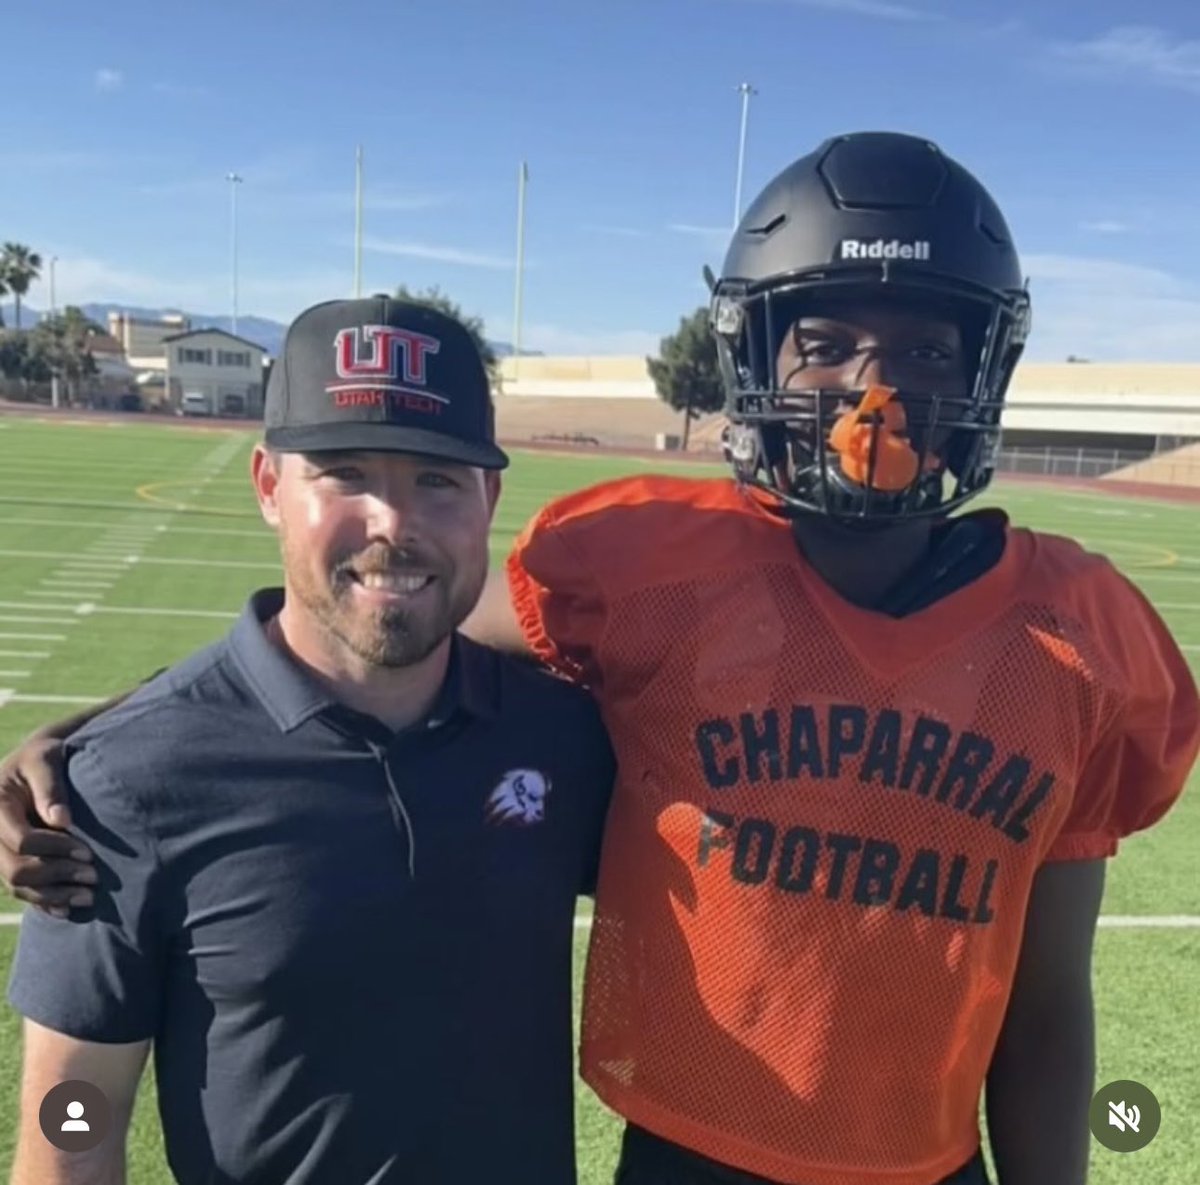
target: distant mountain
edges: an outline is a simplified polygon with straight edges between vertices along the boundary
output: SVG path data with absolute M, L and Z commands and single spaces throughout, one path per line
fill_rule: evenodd
M 193 329 L 214 328 L 232 332 L 232 319 L 227 316 L 189 313 L 178 309 L 150 308 L 108 303 L 92 303 L 81 306 L 82 313 L 105 328 L 109 312 L 124 313 L 139 319 L 158 320 L 167 315 L 178 314 L 189 320 Z M 282 347 L 287 325 L 270 319 L 248 315 L 238 317 L 238 335 L 262 347 L 271 357 L 277 357 Z M 44 313 L 22 303 L 22 328 L 30 329 L 40 320 Z M 511 343 L 500 341 L 488 341 L 498 358 L 510 356 L 514 353 Z M 11 303 L 0 304 L 0 313 L 7 328 L 15 327 L 15 311 Z M 522 349 L 523 356 L 539 356 L 541 352 Z

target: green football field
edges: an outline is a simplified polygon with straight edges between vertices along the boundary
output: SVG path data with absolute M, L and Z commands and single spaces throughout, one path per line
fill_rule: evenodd
M 0 420 L 0 750 L 7 751 L 32 728 L 128 686 L 222 633 L 238 613 L 249 590 L 278 580 L 276 541 L 257 516 L 246 470 L 253 435 L 192 425 L 58 424 L 11 416 Z M 1199 774 L 1193 774 L 1189 793 L 1159 827 L 1128 842 L 1111 867 L 1095 966 L 1099 1035 L 1099 1083 L 1131 1077 L 1151 1087 L 1163 1106 L 1159 1137 L 1141 1153 L 1123 1157 L 1094 1144 L 1092 1185 L 1138 1182 L 1177 1185 L 1196 1180 L 1200 1149 L 1200 830 Z M 995 495 L 1019 523 L 1070 535 L 1111 556 L 1156 603 L 1196 669 L 1200 661 L 1200 507 L 1058 489 L 1001 484 Z M 497 561 L 533 510 L 554 494 L 617 474 L 657 467 L 641 459 L 531 454 L 516 454 L 496 522 L 492 554 Z M 581 1086 L 577 1098 L 582 1185 L 610 1182 L 619 1127 Z M 18 1019 L 7 1009 L 0 1011 L 0 1172 L 6 1180 L 15 1131 L 20 1048 Z M 142 1185 L 168 1181 L 150 1083 L 139 1102 L 130 1148 L 130 1182 Z M 0 969 L 6 982 L 16 936 L 16 903 L 0 928 Z M 577 978 L 581 970 L 586 928 L 577 931 Z

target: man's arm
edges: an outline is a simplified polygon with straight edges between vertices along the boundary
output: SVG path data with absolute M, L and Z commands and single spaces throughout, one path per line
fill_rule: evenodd
M 19 1127 L 10 1185 L 125 1185 L 126 1136 L 139 1083 L 150 1045 L 149 1040 L 125 1044 L 103 1044 L 78 1040 L 27 1020 L 24 1024 L 24 1048 Z M 43 1098 L 56 1084 L 73 1079 L 86 1081 L 97 1087 L 110 1103 L 111 1119 L 110 1131 L 96 1148 L 86 1152 L 61 1152 L 48 1142 L 40 1128 L 39 1114 Z
M 461 627 L 462 632 L 477 642 L 521 656 L 532 657 L 532 652 L 520 626 L 512 599 L 506 574 L 500 571 L 489 574 L 479 601 Z
M 1088 1110 L 1094 1090 L 1095 1034 L 1091 978 L 1093 940 L 1104 886 L 1104 860 L 1045 864 L 1034 881 L 1012 996 L 987 1078 L 986 1108 L 991 1149 L 1001 1185 L 1086 1185 L 1090 1144 Z

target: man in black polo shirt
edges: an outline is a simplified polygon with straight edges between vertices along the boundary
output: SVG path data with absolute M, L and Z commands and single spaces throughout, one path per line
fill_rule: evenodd
M 495 446 L 486 372 L 464 327 L 428 309 L 383 298 L 315 306 L 294 322 L 268 388 L 266 442 L 254 450 L 253 479 L 263 516 L 280 534 L 286 587 L 257 592 L 228 636 L 156 678 L 74 735 L 67 747 L 72 831 L 96 852 L 95 907 L 63 919 L 32 910 L 24 918 L 9 997 L 26 1021 L 20 1131 L 13 1182 L 24 1185 L 124 1180 L 124 1135 L 147 1054 L 153 1049 L 167 1157 L 178 1182 L 339 1185 L 553 1185 L 574 1182 L 571 969 L 575 897 L 590 890 L 613 771 L 612 753 L 590 697 L 561 681 L 471 642 L 455 631 L 477 600 L 487 569 L 487 535 L 507 457 Z M 93 1151 L 58 1152 L 38 1127 L 43 1097 L 63 1080 L 86 1080 L 110 1102 L 113 1132 Z

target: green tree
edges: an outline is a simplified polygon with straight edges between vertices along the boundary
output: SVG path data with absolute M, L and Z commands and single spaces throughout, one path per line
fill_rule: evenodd
M 77 396 L 81 381 L 96 374 L 98 370 L 91 352 L 92 339 L 105 331 L 74 306 L 68 306 L 59 314 L 44 318 L 28 335 L 29 342 L 28 357 L 25 368 L 25 377 L 31 381 L 46 382 L 54 373 L 66 382 L 68 399 Z
M 19 331 L 21 327 L 21 299 L 28 291 L 30 284 L 41 276 L 42 258 L 25 245 L 13 242 L 6 242 L 0 250 L 0 285 L 7 287 L 14 297 L 15 327 Z
M 28 344 L 24 335 L 9 331 L 0 333 L 0 377 L 11 380 L 25 377 L 25 371 L 28 358 Z
M 396 299 L 424 305 L 437 310 L 461 322 L 470 334 L 484 362 L 490 378 L 494 381 L 497 376 L 498 359 L 486 336 L 484 323 L 481 317 L 464 315 L 460 306 L 436 286 L 418 291 L 411 290 L 406 286 L 402 285 L 397 288 L 395 295 Z
M 648 370 L 660 398 L 673 408 L 684 412 L 683 447 L 686 451 L 691 421 L 703 414 L 722 410 L 725 400 L 714 337 L 710 327 L 708 306 L 702 306 L 681 320 L 677 331 L 661 340 L 659 358 L 647 358 Z

